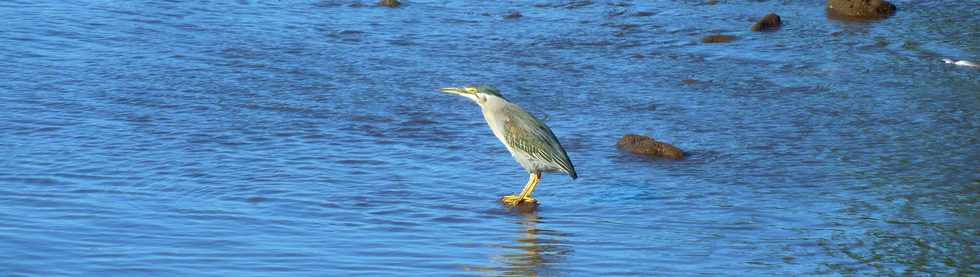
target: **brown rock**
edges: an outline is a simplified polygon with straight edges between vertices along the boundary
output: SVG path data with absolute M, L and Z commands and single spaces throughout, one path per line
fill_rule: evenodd
M 834 17 L 839 17 L 861 19 L 878 19 L 885 18 L 894 14 L 896 10 L 895 5 L 883 0 L 827 0 L 826 10 L 829 16 Z
M 778 30 L 781 25 L 781 20 L 779 16 L 774 13 L 770 13 L 761 19 L 752 26 L 751 30 L 754 32 L 767 31 L 771 31 Z
M 400 6 L 401 4 L 399 1 L 395 0 L 381 0 L 378 4 L 379 6 L 392 8 L 396 8 Z
M 722 43 L 729 42 L 735 40 L 735 36 L 727 35 L 723 35 L 717 34 L 719 35 L 711 35 L 707 36 L 702 39 L 702 42 L 707 43 Z
M 680 160 L 684 158 L 684 153 L 679 149 L 667 143 L 657 141 L 650 137 L 630 134 L 626 134 L 617 142 L 616 146 L 621 150 L 629 152 L 633 154 L 641 155 L 650 157 L 663 158 L 674 160 Z

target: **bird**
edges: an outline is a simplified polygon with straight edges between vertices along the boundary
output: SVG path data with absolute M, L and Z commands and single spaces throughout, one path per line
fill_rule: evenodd
M 479 86 L 451 87 L 439 89 L 445 93 L 464 97 L 479 105 L 486 121 L 493 134 L 507 149 L 515 160 L 529 175 L 529 180 L 519 194 L 503 196 L 499 201 L 508 206 L 514 207 L 527 204 L 538 206 L 538 201 L 531 196 L 541 178 L 543 172 L 556 172 L 563 173 L 575 180 L 578 176 L 573 165 L 566 152 L 552 131 L 546 124 L 517 105 L 508 101 L 495 87 L 486 85 Z
M 947 58 L 943 58 L 942 61 L 947 64 L 951 64 L 960 66 L 975 67 L 980 67 L 980 65 L 977 64 L 970 61 L 965 60 L 955 61 L 951 59 Z

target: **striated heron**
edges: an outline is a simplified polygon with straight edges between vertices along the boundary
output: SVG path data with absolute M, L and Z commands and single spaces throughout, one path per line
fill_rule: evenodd
M 506 147 L 515 159 L 530 175 L 529 179 L 520 194 L 504 196 L 501 200 L 505 205 L 516 206 L 522 203 L 536 205 L 537 201 L 530 197 L 540 179 L 542 172 L 563 172 L 573 179 L 577 179 L 577 174 L 565 151 L 551 130 L 544 123 L 514 104 L 506 100 L 493 86 L 468 86 L 461 88 L 450 87 L 441 89 L 442 92 L 462 96 L 475 102 L 481 107 L 484 117 L 493 133 Z

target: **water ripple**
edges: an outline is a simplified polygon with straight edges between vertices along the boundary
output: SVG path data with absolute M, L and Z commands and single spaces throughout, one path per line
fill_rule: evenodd
M 828 21 L 820 4 L 766 1 L 745 3 L 584 1 L 494 3 L 411 1 L 396 10 L 342 1 L 312 1 L 307 4 L 242 1 L 229 3 L 4 1 L 0 5 L 6 28 L 0 35 L 0 175 L 0 271 L 15 275 L 496 275 L 503 276 L 648 275 L 653 271 L 679 275 L 808 275 L 812 274 L 941 275 L 975 273 L 978 179 L 978 71 L 945 66 L 938 58 L 977 60 L 976 17 L 969 2 L 923 1 L 907 4 L 895 17 L 879 22 Z M 498 197 L 519 191 L 527 177 L 488 130 L 476 105 L 436 92 L 439 87 L 490 83 L 553 127 L 582 176 L 578 180 L 547 173 L 535 195 L 544 204 L 534 213 L 509 212 L 496 203 Z M 627 133 L 646 134 L 684 149 L 689 159 L 670 161 L 636 157 L 615 150 L 616 139 Z M 762 34 L 746 30 L 761 9 L 777 11 L 787 23 L 780 31 Z M 730 32 L 740 39 L 728 44 L 700 44 L 701 35 Z M 513 10 L 525 15 L 516 21 L 502 18 Z

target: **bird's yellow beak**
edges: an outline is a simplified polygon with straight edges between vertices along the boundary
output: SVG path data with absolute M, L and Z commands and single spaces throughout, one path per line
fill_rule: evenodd
M 441 88 L 440 91 L 444 93 L 454 94 L 458 95 L 466 93 L 464 92 L 466 91 L 462 88 L 452 87 L 448 87 L 446 88 Z

